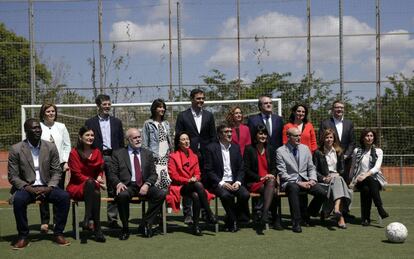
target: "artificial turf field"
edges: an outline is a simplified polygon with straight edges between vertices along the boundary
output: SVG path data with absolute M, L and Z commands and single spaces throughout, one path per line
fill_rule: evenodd
M 162 235 L 158 234 L 149 240 L 137 235 L 138 220 L 136 218 L 141 215 L 140 206 L 132 204 L 130 226 L 132 234 L 127 242 L 118 240 L 118 231 L 104 228 L 107 239 L 107 243 L 97 243 L 92 239 L 87 239 L 86 243 L 72 238 L 71 233 L 71 215 L 69 215 L 65 236 L 73 243 L 68 247 L 59 247 L 51 241 L 52 236 L 40 234 L 39 230 L 40 226 L 39 209 L 34 205 L 28 206 L 28 217 L 31 230 L 30 237 L 30 246 L 20 251 L 12 251 L 10 244 L 17 236 L 12 207 L 0 207 L 0 258 L 112 258 L 116 259 L 133 258 L 272 258 L 414 258 L 414 186 L 389 186 L 386 191 L 381 193 L 385 208 L 391 216 L 384 220 L 382 226 L 378 224 L 377 213 L 374 206 L 372 210 L 372 225 L 368 227 L 361 227 L 359 220 L 360 213 L 359 204 L 359 193 L 356 192 L 350 213 L 358 217 L 352 222 L 348 222 L 346 230 L 339 229 L 330 224 L 321 225 L 319 218 L 314 218 L 315 227 L 303 227 L 303 232 L 299 234 L 291 232 L 290 225 L 288 203 L 286 198 L 282 199 L 283 222 L 286 229 L 282 231 L 277 231 L 272 229 L 264 231 L 264 235 L 258 236 L 251 227 L 246 227 L 235 233 L 223 232 L 215 233 L 213 226 L 202 225 L 204 235 L 200 237 L 194 236 L 189 233 L 187 227 L 182 223 L 183 219 L 181 214 L 168 214 L 168 235 Z M 386 225 L 395 221 L 401 222 L 408 228 L 409 234 L 405 244 L 393 244 L 387 242 L 384 234 Z M 9 191 L 2 189 L 0 193 L 0 199 L 6 199 Z M 101 212 L 101 219 L 107 218 L 104 207 Z M 84 210 L 80 206 L 79 212 L 81 220 Z M 224 212 L 220 209 L 219 213 L 222 217 Z M 87 236 L 84 232 L 80 235 Z

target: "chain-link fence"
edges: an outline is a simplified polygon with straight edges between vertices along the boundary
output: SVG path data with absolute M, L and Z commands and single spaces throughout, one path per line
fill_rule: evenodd
M 320 121 L 328 116 L 332 102 L 339 98 L 346 101 L 346 117 L 354 121 L 357 137 L 362 127 L 374 127 L 380 132 L 382 148 L 388 156 L 384 164 L 399 166 L 412 166 L 414 162 L 414 116 L 408 109 L 413 103 L 414 80 L 413 76 L 414 60 L 413 20 L 414 0 L 336 0 L 210 0 L 154 1 L 46 0 L 18 1 L 0 0 L 0 149 L 4 150 L 20 139 L 20 104 L 41 104 L 46 101 L 57 103 L 93 103 L 94 98 L 100 91 L 111 95 L 113 103 L 149 102 L 160 97 L 171 101 L 188 100 L 188 91 L 195 87 L 205 88 L 209 100 L 255 99 L 260 94 L 267 93 L 283 100 L 283 117 L 288 118 L 290 107 L 297 102 L 306 103 L 310 108 L 310 117 L 317 130 Z

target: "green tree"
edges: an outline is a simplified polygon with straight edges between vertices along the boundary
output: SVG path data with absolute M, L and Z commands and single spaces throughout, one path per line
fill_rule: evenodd
M 0 88 L 1 92 L 0 97 L 0 132 L 1 140 L 0 149 L 6 148 L 11 144 L 17 142 L 20 138 L 20 105 L 31 103 L 30 92 L 30 59 L 29 42 L 24 37 L 18 36 L 13 32 L 7 29 L 3 23 L 0 23 Z M 52 77 L 45 65 L 40 63 L 36 57 L 35 61 L 36 81 L 36 88 L 50 83 Z

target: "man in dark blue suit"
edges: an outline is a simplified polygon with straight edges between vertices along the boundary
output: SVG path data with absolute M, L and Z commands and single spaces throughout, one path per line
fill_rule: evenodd
M 266 95 L 261 95 L 258 100 L 258 105 L 260 112 L 259 114 L 250 116 L 248 119 L 248 126 L 250 130 L 252 138 L 255 136 L 254 131 L 256 127 L 260 124 L 265 125 L 269 134 L 269 143 L 276 149 L 283 145 L 282 139 L 283 125 L 283 119 L 278 115 L 273 113 L 273 106 L 272 101 L 270 97 Z M 253 138 L 252 141 L 253 144 Z
M 175 127 L 175 134 L 178 134 L 183 131 L 188 132 L 190 139 L 190 147 L 194 153 L 198 156 L 201 173 L 201 177 L 204 178 L 204 162 L 203 151 L 209 143 L 217 141 L 214 117 L 212 113 L 204 109 L 203 108 L 205 97 L 204 91 L 200 89 L 193 89 L 190 94 L 191 102 L 191 107 L 180 113 L 178 115 Z M 183 197 L 183 211 L 186 224 L 192 224 L 191 209 L 191 205 L 192 201 L 186 197 Z
M 238 144 L 231 144 L 232 134 L 232 127 L 225 125 L 221 125 L 217 127 L 217 133 L 219 138 L 219 142 L 214 142 L 209 144 L 206 149 L 205 158 L 206 187 L 219 197 L 226 212 L 226 229 L 231 232 L 237 232 L 238 228 L 237 224 L 238 220 L 243 219 L 243 216 L 248 218 L 249 214 L 248 207 L 248 201 L 250 197 L 248 190 L 242 185 L 244 178 L 244 172 L 243 159 Z M 235 202 L 235 198 L 237 198 L 237 203 Z
M 124 134 L 121 120 L 113 116 L 110 116 L 111 102 L 109 95 L 101 94 L 96 97 L 95 102 L 98 109 L 98 115 L 91 118 L 86 121 L 85 124 L 94 131 L 95 135 L 93 146 L 99 148 L 104 156 L 105 164 L 105 173 L 107 181 L 110 179 L 108 175 L 108 165 L 111 160 L 112 151 L 116 150 L 124 146 Z M 117 221 L 118 210 L 115 202 L 109 202 L 107 208 L 107 214 L 110 227 L 119 228 Z M 108 183 L 108 197 L 114 197 L 114 189 L 112 188 L 112 184 Z

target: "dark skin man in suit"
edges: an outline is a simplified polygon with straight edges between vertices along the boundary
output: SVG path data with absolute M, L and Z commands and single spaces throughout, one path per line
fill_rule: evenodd
M 63 233 L 65 227 L 70 205 L 69 193 L 59 188 L 58 184 L 61 178 L 61 171 L 59 161 L 59 154 L 54 144 L 41 139 L 42 130 L 39 122 L 35 119 L 29 119 L 24 123 L 24 127 L 27 139 L 12 146 L 9 153 L 8 166 L 8 179 L 12 186 L 12 200 L 18 233 L 18 241 L 14 244 L 13 249 L 18 250 L 24 249 L 29 243 L 28 239 L 29 229 L 27 218 L 27 205 L 38 200 L 44 200 L 53 204 L 57 207 L 56 224 L 54 230 L 54 241 L 59 245 L 64 247 L 71 243 L 64 238 Z

